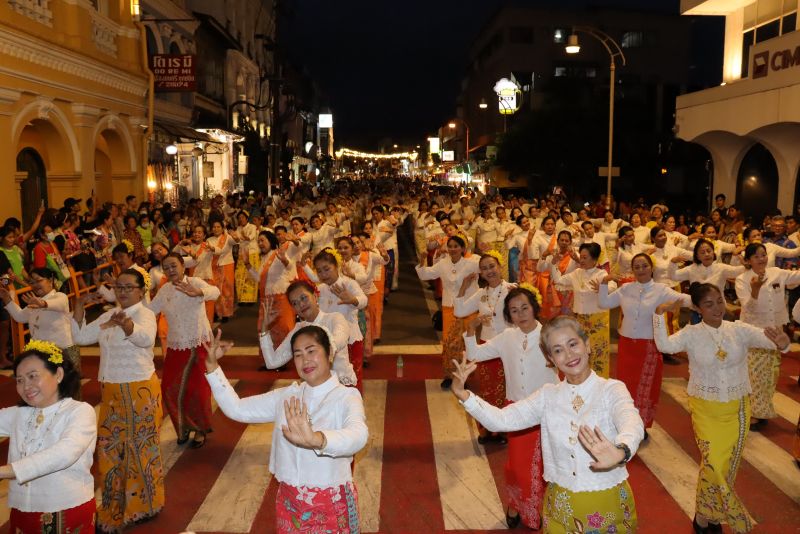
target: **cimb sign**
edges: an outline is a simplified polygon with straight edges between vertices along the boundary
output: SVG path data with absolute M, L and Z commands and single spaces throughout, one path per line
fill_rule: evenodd
M 753 54 L 752 70 L 752 78 L 756 79 L 765 77 L 769 75 L 770 71 L 776 72 L 798 66 L 800 66 L 800 44 L 792 49 L 785 49 L 772 52 L 769 50 L 758 52 Z

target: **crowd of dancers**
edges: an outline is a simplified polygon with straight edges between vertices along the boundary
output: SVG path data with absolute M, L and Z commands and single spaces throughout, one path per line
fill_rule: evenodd
M 81 199 L 68 198 L 61 210 L 43 210 L 25 234 L 18 220 L 8 219 L 0 232 L 0 271 L 3 276 L 0 351 L 7 351 L 10 321 L 29 324 L 31 340 L 15 358 L 6 353 L 0 363 L 13 369 L 22 404 L 0 410 L 0 434 L 10 438 L 8 463 L 0 468 L 0 477 L 10 479 L 11 532 L 116 532 L 157 515 L 166 503 L 159 431 L 165 409 L 183 446 L 202 448 L 211 430 L 211 396 L 228 417 L 247 423 L 275 422 L 268 468 L 279 482 L 276 529 L 281 532 L 359 532 L 358 495 L 352 474 L 354 456 L 367 442 L 368 430 L 362 399 L 363 373 L 381 336 L 383 308 L 398 283 L 398 228 L 407 228 L 417 259 L 416 272 L 441 301 L 443 389 L 450 389 L 480 426 L 479 442 L 507 442 L 507 523 L 549 532 L 636 532 L 639 522 L 625 464 L 635 455 L 656 415 L 664 363 L 689 359 L 689 408 L 701 460 L 693 525 L 695 532 L 750 531 L 752 520 L 733 489 L 747 432 L 760 430 L 776 414 L 772 403 L 782 354 L 789 349 L 790 317 L 800 322 L 794 287 L 800 284 L 800 271 L 792 270 L 800 253 L 796 218 L 777 215 L 745 224 L 744 214 L 720 195 L 711 214 L 679 217 L 662 204 L 620 203 L 604 198 L 573 211 L 563 195 L 518 198 L 398 180 L 356 182 L 331 188 L 301 187 L 283 195 L 234 195 L 178 205 L 127 202 L 81 213 Z M 212 331 L 249 305 L 258 306 L 257 332 L 266 369 L 293 363 L 301 382 L 240 400 L 217 362 L 231 345 Z M 80 345 L 100 344 L 101 410 L 80 401 Z M 65 293 L 69 283 L 89 289 L 71 302 Z M 611 328 L 618 332 L 616 366 L 611 365 Z M 157 341 L 164 357 L 160 379 L 153 360 Z M 101 497 L 95 506 L 93 461 Z M 620 308 L 619 323 L 611 325 L 612 308 Z

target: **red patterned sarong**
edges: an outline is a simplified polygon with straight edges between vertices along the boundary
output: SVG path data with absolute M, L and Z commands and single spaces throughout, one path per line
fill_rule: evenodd
M 294 487 L 281 482 L 278 488 L 276 499 L 276 530 L 280 533 L 315 533 L 334 532 L 340 534 L 358 534 L 360 530 L 356 487 L 352 482 L 333 488 L 318 488 Z
M 543 476 L 543 464 L 540 427 L 536 426 L 525 430 L 508 433 L 508 453 L 505 471 L 506 488 L 509 498 L 509 506 L 518 511 L 523 524 L 533 529 L 539 529 L 541 524 L 542 505 L 546 486 Z M 507 399 L 506 404 L 510 405 L 514 402 Z
M 24 512 L 11 508 L 8 532 L 30 534 L 63 534 L 77 532 L 86 533 L 95 532 L 95 517 L 96 503 L 94 498 L 83 504 L 69 509 L 56 512 Z
M 663 373 L 663 363 L 662 356 L 652 339 L 632 339 L 619 335 L 617 363 L 617 378 L 625 383 L 632 397 L 646 428 L 650 428 L 653 423 L 656 409 L 659 399 Z
M 162 387 L 162 401 L 172 421 L 178 437 L 189 431 L 211 432 L 211 391 L 205 376 L 205 349 L 201 346 L 193 349 L 178 350 L 169 348 L 163 366 Z

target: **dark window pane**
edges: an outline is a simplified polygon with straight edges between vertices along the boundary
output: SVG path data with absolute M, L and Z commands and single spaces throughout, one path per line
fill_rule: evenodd
M 763 25 L 756 28 L 756 35 L 755 42 L 758 43 L 774 38 L 780 35 L 780 18 L 773 21 Z
M 782 22 L 782 29 L 781 33 L 784 34 L 789 33 L 795 31 L 796 27 L 797 12 L 789 14 L 783 17 Z
M 755 30 L 751 30 L 744 33 L 743 36 L 743 40 L 742 69 L 742 77 L 747 77 L 749 70 L 749 53 L 750 49 L 754 43 Z

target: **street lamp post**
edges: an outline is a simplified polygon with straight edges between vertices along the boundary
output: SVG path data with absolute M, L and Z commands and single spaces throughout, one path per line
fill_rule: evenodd
M 607 210 L 611 208 L 611 195 L 612 173 L 613 145 L 614 110 L 615 81 L 616 61 L 618 57 L 623 67 L 627 61 L 619 44 L 606 33 L 598 29 L 586 26 L 577 26 L 572 28 L 572 33 L 569 37 L 565 49 L 568 54 L 576 54 L 580 52 L 580 47 L 577 33 L 583 33 L 591 36 L 598 40 L 605 48 L 609 54 L 610 60 L 609 122 L 608 150 L 607 165 L 607 182 L 606 205 Z
M 468 162 L 469 158 L 470 146 L 469 140 L 470 130 L 468 123 L 463 119 L 459 118 L 455 118 L 449 122 L 448 125 L 449 128 L 455 130 L 456 126 L 456 121 L 461 121 L 465 128 L 465 162 Z

